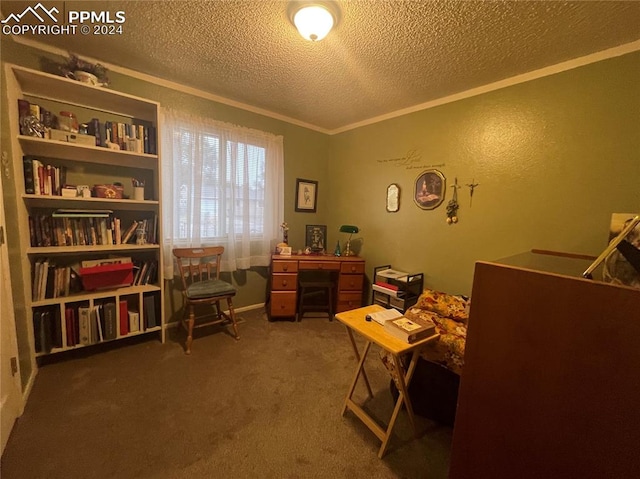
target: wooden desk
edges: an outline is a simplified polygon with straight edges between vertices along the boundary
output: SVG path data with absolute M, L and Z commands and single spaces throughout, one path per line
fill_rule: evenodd
M 269 287 L 269 295 L 267 309 L 269 320 L 277 318 L 295 317 L 297 312 L 298 296 L 298 272 L 303 271 L 327 271 L 334 272 L 336 276 L 336 290 L 332 297 L 337 298 L 333 311 L 340 312 L 360 307 L 363 303 L 363 292 L 365 263 L 363 258 L 353 256 L 345 257 L 338 257 L 331 255 L 294 255 L 290 256 L 272 255 L 271 268 Z
M 337 314 L 336 319 L 345 324 L 358 364 L 356 372 L 348 392 L 342 411 L 342 416 L 349 408 L 382 442 L 378 455 L 382 459 L 388 444 L 394 425 L 402 405 L 404 404 L 416 437 L 418 433 L 411 402 L 408 393 L 408 387 L 415 369 L 421 349 L 438 338 L 438 333 L 432 336 L 411 344 L 402 341 L 388 334 L 381 325 L 375 322 L 365 320 L 366 315 L 385 309 L 377 304 Z M 354 402 L 352 398 L 358 379 L 362 374 L 370 399 L 373 395 L 364 367 L 365 360 L 372 344 L 375 344 L 391 354 L 393 358 L 392 367 L 397 378 L 399 394 L 388 427 L 384 429 L 359 405 Z M 362 355 L 358 350 L 353 333 L 355 332 L 367 339 Z M 400 357 L 407 353 L 412 353 L 411 360 L 408 368 L 405 373 Z

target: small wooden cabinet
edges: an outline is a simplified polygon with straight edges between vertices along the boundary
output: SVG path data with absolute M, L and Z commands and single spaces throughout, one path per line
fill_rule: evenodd
M 287 256 L 272 255 L 271 272 L 269 283 L 269 296 L 267 300 L 267 311 L 269 319 L 295 317 L 297 311 L 298 293 L 298 274 L 303 271 L 329 271 L 335 279 L 335 293 L 336 303 L 333 308 L 335 312 L 340 312 L 361 307 L 363 303 L 364 272 L 365 264 L 364 259 L 357 257 L 339 257 L 327 255 L 318 256 L 298 255 Z

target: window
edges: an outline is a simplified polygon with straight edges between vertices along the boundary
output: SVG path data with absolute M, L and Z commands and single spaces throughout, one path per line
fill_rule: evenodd
M 162 171 L 163 179 L 163 215 L 165 238 L 165 276 L 173 277 L 172 248 L 178 246 L 225 245 L 223 270 L 230 271 L 268 265 L 283 216 L 283 154 L 282 138 L 271 134 L 201 118 L 163 110 L 163 125 Z

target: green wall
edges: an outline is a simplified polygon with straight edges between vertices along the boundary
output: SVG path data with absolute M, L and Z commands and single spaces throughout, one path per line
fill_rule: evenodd
M 284 136 L 285 166 L 285 220 L 290 224 L 289 240 L 294 249 L 303 248 L 305 224 L 328 224 L 328 247 L 347 237 L 337 232 L 341 224 L 356 224 L 362 229 L 353 244 L 366 259 L 369 277 L 375 265 L 386 264 L 412 272 L 424 271 L 426 285 L 443 291 L 470 294 L 474 261 L 496 259 L 536 248 L 597 255 L 605 246 L 611 212 L 640 212 L 640 52 L 626 55 L 331 136 L 111 72 L 112 89 L 159 101 L 161 105 Z M 437 210 L 420 210 L 413 202 L 414 182 L 422 171 L 435 167 L 447 177 L 447 197 Z M 233 280 L 239 288 L 237 308 L 263 302 L 266 289 L 266 267 L 234 273 Z M 40 69 L 43 59 L 56 58 L 2 37 L 0 44 L 3 61 Z M 318 213 L 295 213 L 294 206 L 296 177 L 319 181 Z M 458 177 L 459 224 L 447 225 L 445 212 L 454 178 Z M 400 212 L 385 212 L 385 190 L 392 181 L 402 188 Z M 25 343 L 24 298 L 17 298 L 16 309 L 21 356 Z M 2 151 L 9 150 L 7 118 L 11 108 L 2 92 Z M 7 211 L 16 206 L 12 182 L 3 178 Z M 178 295 L 170 290 L 167 297 L 171 317 L 179 307 Z M 471 207 L 467 184 L 474 180 L 478 184 Z M 7 230 L 17 227 L 7 214 Z M 22 273 L 14 267 L 11 274 L 19 281 Z
M 328 195 L 321 195 L 316 214 L 294 212 L 294 202 L 296 178 L 305 178 L 319 181 L 319 192 L 327 182 L 327 154 L 330 139 L 327 135 L 288 123 L 184 93 L 151 83 L 109 71 L 110 88 L 118 91 L 158 101 L 161 106 L 209 117 L 222 121 L 270 132 L 284 137 L 285 174 L 284 183 L 285 219 L 290 225 L 290 242 L 297 244 L 304 244 L 304 224 L 325 224 L 327 220 Z M 264 302 L 266 287 L 266 268 L 255 268 L 249 271 L 236 272 L 232 279 L 239 288 L 239 292 L 235 302 L 237 308 Z M 18 44 L 4 38 L 1 43 L 2 53 L 2 61 L 22 65 L 30 68 L 47 70 L 52 61 L 60 62 L 61 58 Z M 2 127 L 4 133 L 9 128 L 5 123 Z
M 353 130 L 332 137 L 329 157 L 331 232 L 345 222 L 361 227 L 362 255 L 366 258 L 369 276 L 375 265 L 386 264 L 413 272 L 424 272 L 426 285 L 443 291 L 470 294 L 475 260 L 494 260 L 534 248 L 597 255 L 606 245 L 611 212 L 640 212 L 640 56 L 637 52 Z M 419 174 L 435 164 L 447 179 L 447 197 L 436 210 L 421 210 L 413 201 L 414 183 Z M 386 187 L 393 182 L 400 184 L 402 192 L 400 211 L 396 213 L 385 212 Z M 454 177 L 458 177 L 459 224 L 446 224 L 446 204 L 452 197 Z M 471 207 L 468 183 L 478 182 Z M 409 156 L 415 161 L 388 161 Z

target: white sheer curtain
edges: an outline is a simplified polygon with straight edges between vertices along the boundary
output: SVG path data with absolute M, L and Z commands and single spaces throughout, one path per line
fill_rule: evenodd
M 174 247 L 221 245 L 225 247 L 222 269 L 228 271 L 268 265 L 283 222 L 283 191 L 284 175 L 283 138 L 272 134 L 162 108 L 162 208 L 164 239 L 163 245 L 164 263 L 164 277 L 169 280 L 174 274 L 174 260 L 171 252 Z

